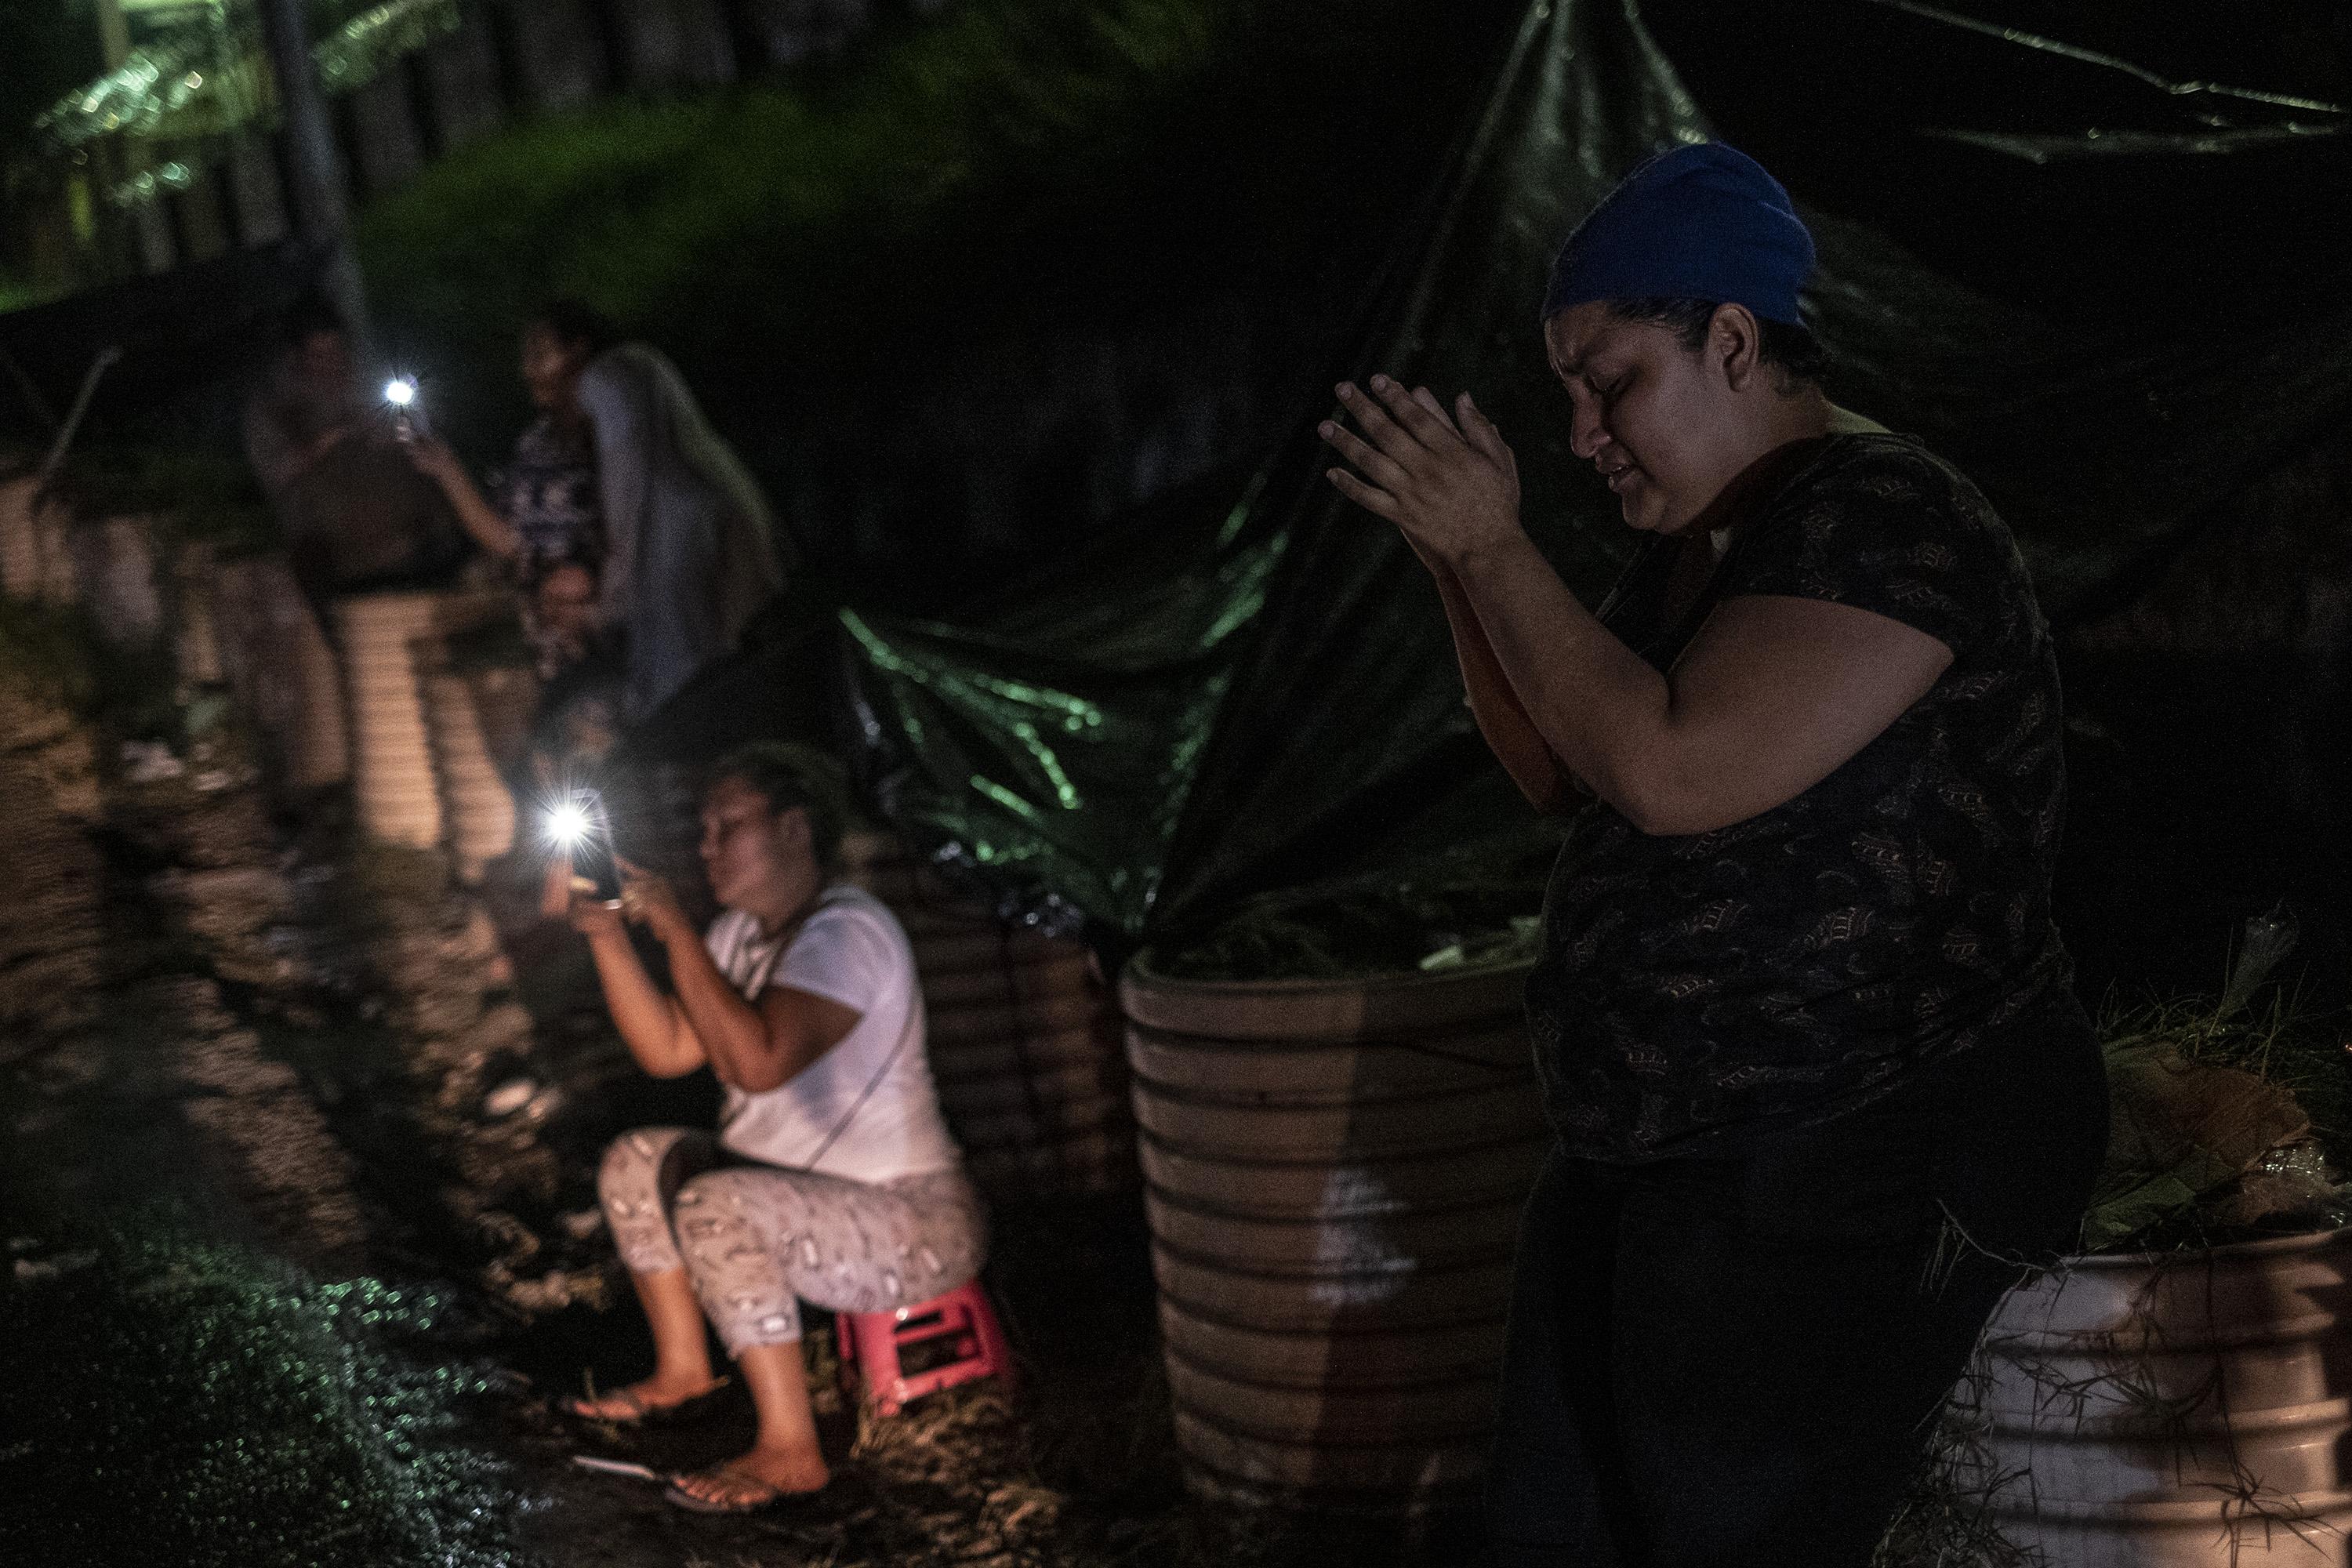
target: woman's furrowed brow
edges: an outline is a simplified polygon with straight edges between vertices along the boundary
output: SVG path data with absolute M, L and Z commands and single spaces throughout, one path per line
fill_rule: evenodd
M 1604 356 L 1607 352 L 1605 348 L 1596 353 L 1591 351 L 1572 358 L 1550 358 L 1550 363 L 1557 375 L 1563 381 L 1582 380 L 1591 384 L 1596 370 L 1596 362 Z

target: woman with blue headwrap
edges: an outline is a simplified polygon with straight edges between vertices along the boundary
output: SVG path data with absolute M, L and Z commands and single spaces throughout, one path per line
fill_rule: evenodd
M 1525 1213 L 1488 1514 L 1500 1561 L 1594 1568 L 1865 1564 L 1920 1458 L 1935 1414 L 2000 1294 L 2074 1233 L 2104 1152 L 2105 1078 L 2049 904 L 2063 805 L 2063 727 L 2052 639 L 2011 534 L 1968 479 L 1920 444 L 1835 407 L 1819 384 L 1823 359 L 1797 307 L 1814 247 L 1778 183 L 1727 146 L 1682 146 L 1637 168 L 1570 237 L 1551 274 L 1541 321 L 1579 456 L 1593 463 L 1629 525 L 1652 536 L 1596 615 L 1582 607 L 1522 531 L 1513 454 L 1465 392 L 1451 405 L 1381 376 L 1339 391 L 1360 434 L 1327 422 L 1339 490 L 1400 528 L 1437 581 L 1478 725 L 1536 806 L 1569 818 L 1527 1006 L 1549 1114 L 1559 1140 Z

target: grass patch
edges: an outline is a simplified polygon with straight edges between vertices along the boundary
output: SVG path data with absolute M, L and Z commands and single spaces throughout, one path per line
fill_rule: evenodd
M 2194 1250 L 2240 1241 L 2331 1228 L 2352 1221 L 2352 1190 L 2347 1187 L 2345 1031 L 2342 1017 L 2313 1013 L 2293 994 L 2280 994 L 2263 1007 L 2228 1011 L 2207 997 L 2149 1002 L 2107 1020 L 2103 1032 L 2113 1107 L 2107 1164 L 2083 1226 L 2085 1250 L 2103 1252 Z
M 103 647 L 95 637 L 85 611 L 0 597 L 0 665 L 18 689 L 37 700 L 86 717 L 100 708 L 108 685 Z
M 102 725 L 110 735 L 182 738 L 193 728 L 175 699 L 175 681 L 168 653 L 161 649 L 133 655 L 105 643 L 87 610 L 0 598 L 0 672 L 24 695 Z
M 0 274 L 0 314 L 36 307 L 61 297 L 68 290 L 67 284 L 58 280 L 35 281 Z
M 178 543 L 193 542 L 209 544 L 216 559 L 226 560 L 279 548 L 285 541 L 240 451 L 156 438 L 136 442 L 125 440 L 79 447 L 69 453 L 53 483 L 59 500 L 82 520 L 142 515 L 155 519 L 158 558 L 166 560 Z
M 828 79 L 743 88 L 679 102 L 614 102 L 521 126 L 459 151 L 362 215 L 359 241 L 387 343 L 428 374 L 445 429 L 469 434 L 513 427 L 524 414 L 511 366 L 517 325 L 552 293 L 580 293 L 673 353 L 730 433 L 748 435 L 751 415 L 821 399 L 823 385 L 929 355 L 992 318 L 1038 324 L 1078 311 L 1149 310 L 1171 289 L 1193 298 L 1274 268 L 1315 264 L 1346 217 L 1398 205 L 1400 157 L 1419 147 L 1405 198 L 1460 110 L 1462 82 L 1444 64 L 1484 56 L 1481 27 L 1421 15 L 1401 0 L 963 0 L 936 20 L 879 37 L 860 59 Z M 1433 142 L 1412 113 L 1442 102 L 1445 130 Z
M 2347 1018 L 2309 1006 L 2297 989 L 2281 988 L 2256 999 L 2297 938 L 2295 921 L 2283 909 L 2249 921 L 2221 995 L 2156 998 L 2106 1009 L 2100 1029 L 2112 1102 L 2106 1167 L 2084 1224 L 2084 1250 L 2105 1252 L 2183 1250 L 2336 1226 L 2352 1221 L 2352 1189 L 2344 1180 L 2352 1157 L 2352 1080 L 2347 1069 Z
M 434 367 L 460 427 L 487 416 L 520 416 L 510 365 L 515 326 L 551 293 L 579 293 L 704 369 L 750 350 L 800 366 L 865 341 L 889 301 L 950 291 L 971 245 L 943 256 L 917 243 L 981 190 L 1009 180 L 1052 184 L 1056 164 L 1113 162 L 1131 153 L 1143 105 L 1196 76 L 1240 9 L 1230 0 L 977 0 L 882 46 L 861 67 L 825 85 L 752 87 L 678 102 L 614 102 L 520 127 L 458 153 L 364 214 L 360 244 L 389 341 Z
M 300 1562 L 326 1564 L 441 1563 L 459 1568 L 518 1562 L 508 1522 L 517 1505 L 505 1466 L 467 1441 L 467 1410 L 492 1389 L 490 1368 L 450 1355 L 463 1316 L 446 1292 L 366 1278 L 322 1284 L 274 1259 L 198 1233 L 186 1217 L 160 1204 L 123 1220 L 55 1280 L 0 1294 L 0 1322 L 14 1342 L 45 1349 L 22 1363 L 12 1403 L 38 1420 L 38 1436 L 0 1447 L 0 1557 L 64 1565 L 154 1561 L 218 1565 Z
M 283 538 L 240 458 L 198 445 L 129 442 L 84 447 L 71 454 L 53 481 L 56 500 L 85 524 L 110 518 L 143 517 L 158 580 L 167 577 L 187 544 L 204 544 L 215 563 L 278 548 Z M 201 697 L 182 708 L 179 676 L 168 637 L 137 651 L 108 642 L 89 608 L 0 597 L 0 666 L 27 695 L 100 724 L 117 737 L 164 737 L 176 745 L 219 728 L 227 717 L 218 695 Z
M 2152 1045 L 2168 1046 L 2191 1063 L 2235 1069 L 2261 1079 L 2289 1093 L 2310 1119 L 2313 1136 L 2338 1161 L 2352 1155 L 2347 1133 L 2347 1100 L 2352 1100 L 2352 1079 L 2347 1079 L 2344 1020 L 2309 1009 L 2295 992 L 2281 991 L 2261 1005 L 2227 1013 L 2210 997 L 2150 1002 L 2110 1016 L 2101 1031 L 2110 1055 Z

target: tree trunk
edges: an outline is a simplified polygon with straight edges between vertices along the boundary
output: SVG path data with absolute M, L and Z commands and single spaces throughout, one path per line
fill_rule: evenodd
M 350 241 L 348 180 L 332 132 L 308 34 L 302 0 L 260 0 L 259 7 L 290 154 L 294 231 L 319 262 L 320 284 L 349 327 L 364 362 L 370 337 L 363 283 Z

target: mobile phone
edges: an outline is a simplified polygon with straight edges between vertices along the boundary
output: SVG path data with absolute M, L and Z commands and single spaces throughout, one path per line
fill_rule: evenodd
M 620 876 L 616 858 L 608 840 L 598 842 L 585 842 L 574 847 L 571 853 L 572 875 L 593 884 L 593 899 L 609 905 L 618 905 L 621 897 Z
M 620 871 L 607 818 L 599 795 L 592 790 L 580 790 L 549 808 L 547 832 L 550 842 L 567 858 L 572 878 L 591 883 L 593 898 L 611 906 L 620 900 Z
M 424 410 L 418 399 L 418 386 L 415 377 L 398 374 L 387 382 L 383 390 L 383 400 L 391 410 L 395 437 L 404 442 L 412 441 L 425 431 Z

